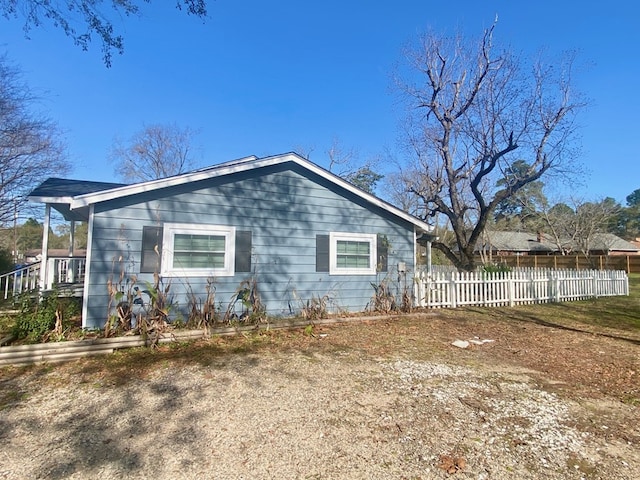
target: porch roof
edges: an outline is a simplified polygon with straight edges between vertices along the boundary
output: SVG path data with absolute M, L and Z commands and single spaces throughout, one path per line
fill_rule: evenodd
M 88 221 L 88 208 L 71 210 L 70 206 L 74 197 L 127 186 L 125 184 L 56 178 L 49 178 L 43 182 L 29 194 L 28 199 L 33 202 L 49 204 L 57 211 L 61 213 L 66 220 L 84 221 Z

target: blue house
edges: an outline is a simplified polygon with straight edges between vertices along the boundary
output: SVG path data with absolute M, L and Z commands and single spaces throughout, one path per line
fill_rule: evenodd
M 255 281 L 267 314 L 276 316 L 296 314 L 308 299 L 322 297 L 329 298 L 332 311 L 364 311 L 374 294 L 372 283 L 379 283 L 387 276 L 397 279 L 399 274 L 411 275 L 416 266 L 416 238 L 431 229 L 426 223 L 366 192 L 294 153 L 262 158 L 250 157 L 163 179 L 131 185 L 49 179 L 31 193 L 30 200 L 46 204 L 45 229 L 47 233 L 51 207 L 60 212 L 68 221 L 88 221 L 88 241 L 84 271 L 77 271 L 75 280 L 82 280 L 83 326 L 89 328 L 103 327 L 113 305 L 109 302 L 108 285 L 131 278 L 141 284 L 154 281 L 155 274 L 170 287 L 174 314 L 186 319 L 190 299 L 204 299 L 212 284 L 221 303 L 227 304 L 244 281 Z M 44 237 L 41 287 L 46 288 L 59 273 L 47 258 L 47 241 Z

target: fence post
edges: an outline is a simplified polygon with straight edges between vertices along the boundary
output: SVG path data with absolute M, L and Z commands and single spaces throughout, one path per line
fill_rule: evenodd
M 593 274 L 592 284 L 592 288 L 593 292 L 592 293 L 594 298 L 598 298 L 598 277 L 599 271 L 594 271 Z
M 514 272 L 505 272 L 505 275 L 508 275 L 508 290 L 509 302 L 509 306 L 513 307 L 515 304 L 515 285 L 514 276 L 515 276 Z
M 457 298 L 456 285 L 457 287 L 456 277 L 460 273 L 456 272 L 452 272 L 451 274 L 449 287 L 450 289 L 450 296 L 451 308 L 455 308 L 457 307 L 456 296 Z
M 429 290 L 428 283 L 428 278 L 425 278 L 424 272 L 417 272 L 417 275 L 415 277 L 415 281 L 414 292 L 417 306 L 422 307 L 427 307 L 429 301 L 425 302 L 425 296 Z
M 629 294 L 629 279 L 628 274 L 626 275 L 624 275 L 624 286 L 623 284 L 624 291 L 624 295 L 628 296 Z
M 427 274 L 423 273 L 424 280 L 421 284 L 423 289 L 421 298 L 422 306 L 429 308 L 431 306 L 432 288 L 431 284 L 433 279 L 433 273 L 431 272 Z

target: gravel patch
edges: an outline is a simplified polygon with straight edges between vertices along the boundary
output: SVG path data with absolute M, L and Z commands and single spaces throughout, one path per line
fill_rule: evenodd
M 523 370 L 507 370 L 480 366 L 471 368 L 432 362 L 376 358 L 352 351 L 337 351 L 328 353 L 251 354 L 216 357 L 208 366 L 168 362 L 140 379 L 119 386 L 89 375 L 66 376 L 51 369 L 44 384 L 27 374 L 2 381 L 0 388 L 19 393 L 0 412 L 0 479 L 82 479 L 89 478 L 220 479 L 287 478 L 314 479 L 464 478 L 483 479 L 640 479 L 640 458 L 632 441 L 613 443 L 599 433 L 597 405 L 585 406 L 548 392 Z

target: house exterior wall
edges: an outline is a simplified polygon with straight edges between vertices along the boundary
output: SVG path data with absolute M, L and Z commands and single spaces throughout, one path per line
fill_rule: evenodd
M 141 289 L 145 289 L 145 282 L 153 282 L 153 273 L 140 273 L 143 226 L 160 226 L 173 223 L 234 227 L 238 230 L 251 232 L 251 272 L 214 278 L 216 300 L 224 312 L 242 281 L 255 277 L 262 301 L 270 315 L 290 315 L 298 313 L 302 304 L 313 297 L 329 296 L 332 310 L 363 311 L 373 295 L 372 282 L 380 283 L 387 275 L 398 283 L 397 264 L 406 262 L 408 288 L 411 288 L 411 275 L 415 262 L 413 225 L 367 202 L 321 177 L 294 164 L 280 164 L 249 171 L 95 204 L 91 245 L 91 267 L 85 287 L 86 311 L 85 328 L 98 328 L 103 326 L 108 316 L 109 300 L 107 285 L 110 279 L 117 283 L 122 271 L 124 280 L 135 277 Z M 364 275 L 336 275 L 316 271 L 316 236 L 332 232 L 384 235 L 388 243 L 388 272 Z M 206 297 L 207 276 L 185 278 L 171 277 L 169 290 L 174 306 L 172 316 L 187 321 L 188 296 L 190 292 L 203 301 Z M 165 286 L 170 279 L 162 278 Z

